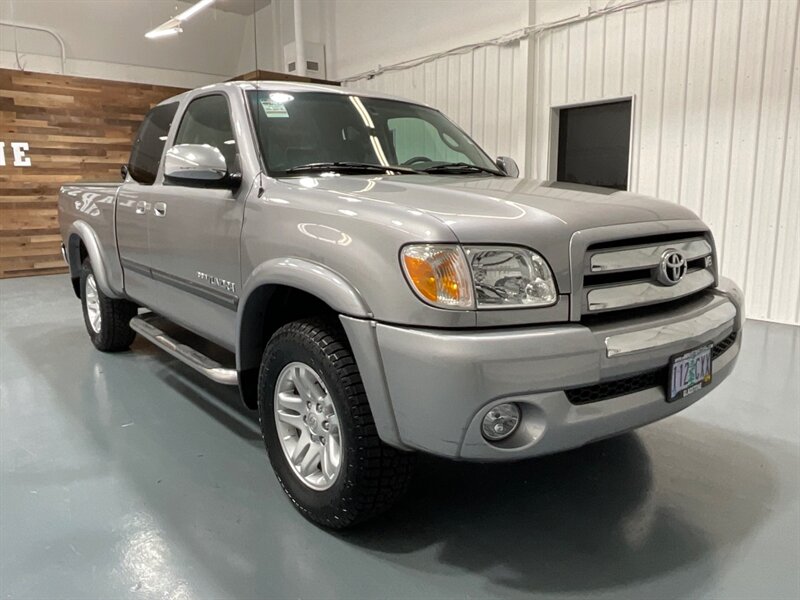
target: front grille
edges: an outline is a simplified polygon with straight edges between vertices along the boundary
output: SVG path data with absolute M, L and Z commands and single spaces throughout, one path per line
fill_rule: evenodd
M 657 369 L 620 379 L 607 381 L 588 386 L 564 390 L 568 400 L 573 404 L 579 405 L 592 403 L 630 394 L 659 386 L 663 389 L 668 376 L 666 367 Z M 736 341 L 738 332 L 734 332 L 714 345 L 711 352 L 712 360 L 715 360 L 727 351 Z
M 599 243 L 589 246 L 584 257 L 582 267 L 583 278 L 580 296 L 581 312 L 584 316 L 672 301 L 689 296 L 714 284 L 715 276 L 712 245 L 703 232 L 686 232 L 661 236 L 653 236 Z M 667 285 L 658 280 L 662 257 L 670 250 L 675 250 L 685 258 L 687 269 L 682 278 L 675 285 Z
M 723 354 L 736 342 L 737 338 L 738 332 L 734 331 L 725 338 L 713 346 L 711 354 L 713 361 L 719 357 Z
M 573 404 L 587 404 L 637 392 L 662 385 L 667 376 L 666 368 L 661 368 L 622 379 L 614 380 L 584 387 L 565 390 L 568 400 Z

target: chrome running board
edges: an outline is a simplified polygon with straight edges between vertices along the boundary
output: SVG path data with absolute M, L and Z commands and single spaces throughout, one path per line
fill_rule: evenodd
M 225 367 L 209 357 L 186 345 L 178 342 L 152 323 L 160 317 L 151 313 L 147 313 L 132 318 L 130 322 L 131 328 L 157 346 L 182 362 L 215 382 L 225 385 L 238 385 L 238 375 L 235 369 Z

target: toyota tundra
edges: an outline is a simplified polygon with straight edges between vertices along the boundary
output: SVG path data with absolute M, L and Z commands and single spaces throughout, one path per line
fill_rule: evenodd
M 678 204 L 623 191 L 523 178 L 512 158 L 492 159 L 444 114 L 422 103 L 330 86 L 265 81 L 227 83 L 203 87 L 163 101 L 145 116 L 119 183 L 66 185 L 60 191 L 59 214 L 64 254 L 92 344 L 105 353 L 128 350 L 137 333 L 216 383 L 238 387 L 243 403 L 258 413 L 267 453 L 280 484 L 301 514 L 323 526 L 342 529 L 385 511 L 406 487 L 416 452 L 469 461 L 513 461 L 569 449 L 637 428 L 681 411 L 708 394 L 732 372 L 742 340 L 743 300 L 739 287 L 721 275 L 712 232 L 694 213 Z

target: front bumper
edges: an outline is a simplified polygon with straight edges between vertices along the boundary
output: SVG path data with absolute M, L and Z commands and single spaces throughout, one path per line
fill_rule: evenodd
M 668 404 L 662 385 L 586 404 L 572 404 L 563 390 L 616 380 L 665 367 L 672 356 L 709 342 L 718 343 L 741 329 L 744 308 L 741 291 L 732 281 L 722 279 L 720 286 L 676 307 L 633 318 L 608 321 L 600 325 L 569 324 L 482 331 L 448 331 L 399 327 L 345 317 L 341 317 L 358 361 L 380 438 L 396 447 L 417 449 L 441 456 L 470 460 L 515 460 L 573 448 L 656 421 L 686 408 L 713 390 L 733 369 L 741 343 L 741 335 L 713 361 L 713 383 L 683 399 Z M 522 409 L 522 424 L 510 438 L 498 444 L 486 442 L 479 431 L 482 418 L 494 404 L 516 401 Z

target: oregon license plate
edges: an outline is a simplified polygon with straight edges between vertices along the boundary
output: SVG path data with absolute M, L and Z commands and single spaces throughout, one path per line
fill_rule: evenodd
M 669 370 L 668 401 L 671 402 L 687 396 L 712 382 L 712 362 L 711 351 L 714 344 L 709 344 L 685 353 L 674 356 L 670 359 Z

